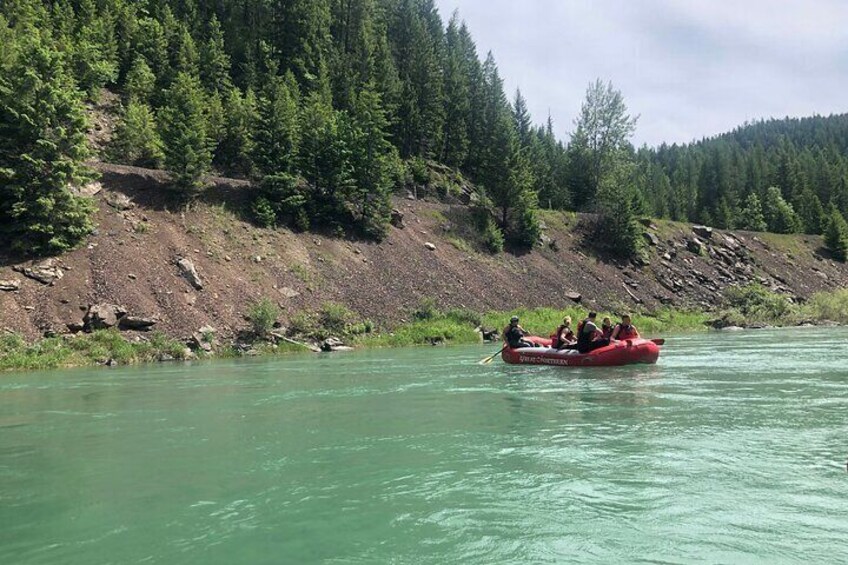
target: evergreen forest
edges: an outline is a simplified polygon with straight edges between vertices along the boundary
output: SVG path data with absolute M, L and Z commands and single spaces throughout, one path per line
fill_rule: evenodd
M 638 120 L 629 114 L 622 93 L 601 80 L 590 84 L 575 124 L 535 123 L 520 92 L 506 93 L 493 53 L 479 53 L 469 29 L 456 13 L 445 20 L 429 0 L 6 0 L 0 3 L 0 233 L 10 249 L 30 256 L 57 253 L 76 246 L 92 229 L 93 205 L 77 192 L 90 178 L 86 106 L 109 92 L 120 97 L 120 117 L 104 161 L 169 170 L 175 193 L 187 202 L 203 197 L 203 178 L 210 173 L 253 180 L 252 218 L 261 225 L 331 230 L 380 240 L 388 231 L 392 194 L 426 178 L 433 163 L 448 166 L 477 187 L 478 224 L 489 248 L 532 247 L 540 237 L 539 208 L 597 212 L 597 240 L 616 253 L 635 255 L 642 244 L 637 217 L 652 216 L 730 228 L 823 234 L 835 256 L 844 258 L 848 244 L 848 116 L 763 121 L 694 144 L 635 148 L 631 141 Z

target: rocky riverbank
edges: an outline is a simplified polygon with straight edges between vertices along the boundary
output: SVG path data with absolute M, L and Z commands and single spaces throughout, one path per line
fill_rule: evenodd
M 485 251 L 470 222 L 470 211 L 459 197 L 454 201 L 426 197 L 428 191 L 397 197 L 390 236 L 380 244 L 324 234 L 259 229 L 242 218 L 250 187 L 243 181 L 212 179 L 205 202 L 186 210 L 170 201 L 163 172 L 101 164 L 102 181 L 87 190 L 99 202 L 98 231 L 83 247 L 60 257 L 29 263 L 0 256 L 0 332 L 19 334 L 28 340 L 115 327 L 133 338 L 150 329 L 185 344 L 203 328 L 212 329 L 220 342 L 235 343 L 250 326 L 248 316 L 251 306 L 266 298 L 280 309 L 280 323 L 287 328 L 305 317 L 317 315 L 327 305 L 339 305 L 382 335 L 408 322 L 424 300 L 431 300 L 439 309 L 484 312 L 543 307 L 649 312 L 667 309 L 717 311 L 728 288 L 756 283 L 800 305 L 816 293 L 848 286 L 848 268 L 831 260 L 819 237 L 730 232 L 662 221 L 646 222 L 646 256 L 639 261 L 619 262 L 594 255 L 586 244 L 581 215 L 544 211 L 544 235 L 532 253 L 491 255 Z

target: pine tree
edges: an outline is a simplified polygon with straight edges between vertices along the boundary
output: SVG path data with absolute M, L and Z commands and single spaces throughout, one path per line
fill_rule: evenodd
M 230 76 L 230 69 L 231 63 L 229 55 L 226 51 L 224 37 L 221 25 L 216 16 L 213 16 L 209 23 L 208 39 L 204 44 L 200 57 L 200 76 L 205 88 L 210 91 L 228 92 L 232 87 L 232 82 Z
M 765 198 L 763 204 L 763 213 L 770 232 L 786 234 L 799 232 L 801 228 L 801 222 L 791 205 L 782 197 L 780 189 L 776 187 L 771 187 L 767 189 Z
M 312 188 L 312 196 L 310 203 L 312 210 L 310 215 L 323 225 L 340 227 L 347 219 L 348 214 L 345 209 L 345 198 L 352 185 L 352 177 L 349 153 L 343 134 L 344 124 L 339 113 L 332 108 L 319 93 L 313 93 L 306 99 L 301 124 L 301 137 L 299 157 L 299 167 L 302 175 Z
M 378 240 L 384 237 L 389 223 L 391 208 L 391 192 L 399 163 L 396 151 L 387 138 L 388 122 L 382 107 L 380 97 L 372 85 L 368 85 L 356 98 L 347 143 L 350 153 L 352 185 L 347 199 L 354 210 L 354 220 L 365 234 Z
M 0 233 L 12 250 L 33 255 L 53 254 L 72 248 L 92 231 L 93 205 L 86 199 L 77 196 L 71 191 L 91 178 L 91 172 L 83 166 L 88 154 L 85 135 L 87 127 L 81 95 L 64 67 L 61 54 L 33 41 L 23 47 L 14 64 L 0 71 Z
M 300 140 L 300 131 L 298 105 L 300 93 L 293 75 L 289 72 L 286 77 L 277 76 L 271 79 L 258 101 L 258 120 L 254 134 L 254 145 L 253 160 L 260 174 L 264 175 L 282 173 L 292 174 L 296 171 L 298 151 Z
M 831 207 L 824 233 L 825 245 L 831 252 L 834 258 L 844 263 L 848 257 L 848 224 L 840 212 L 833 207 Z
M 454 13 L 449 23 L 446 34 L 445 87 L 444 97 L 445 103 L 445 117 L 444 140 L 442 155 L 442 161 L 453 168 L 460 168 L 467 159 L 469 142 L 468 123 L 471 107 L 469 80 L 469 74 L 467 70 L 461 41 L 458 14 Z
M 256 98 L 251 90 L 243 96 L 238 89 L 234 88 L 228 91 L 223 101 L 224 111 L 224 121 L 223 136 L 219 143 L 214 156 L 214 163 L 228 174 L 246 177 L 252 176 L 254 167 L 252 156 L 254 152 L 253 132 L 258 119 Z
M 112 158 L 119 162 L 142 167 L 157 168 L 161 165 L 163 158 L 162 142 L 157 132 L 153 113 L 149 106 L 132 98 L 126 108 L 121 120 L 116 126 L 110 152 Z
M 210 169 L 212 154 L 207 134 L 208 128 L 204 111 L 205 106 L 202 88 L 198 78 L 185 73 L 178 73 L 171 87 L 165 95 L 165 105 L 159 113 L 159 128 L 164 147 L 164 165 L 171 174 L 175 188 L 186 198 L 192 198 L 202 189 L 202 178 Z
M 117 43 L 114 33 L 114 24 L 111 19 L 111 14 L 107 11 L 95 18 L 92 13 L 89 17 L 81 17 L 82 23 L 71 48 L 73 63 L 74 73 L 78 83 L 92 98 L 96 97 L 102 87 L 115 81 L 118 77 L 118 62 Z M 92 5 L 91 10 L 96 11 Z
M 516 89 L 514 104 L 512 109 L 519 141 L 522 147 L 526 147 L 530 145 L 531 139 L 531 132 L 532 124 L 526 101 L 521 93 L 520 89 Z
M 825 226 L 827 219 L 824 209 L 818 197 L 809 189 L 805 189 L 798 198 L 797 207 L 798 215 L 800 219 L 803 232 L 807 234 L 822 234 Z
M 396 134 L 402 157 L 417 156 L 427 158 L 437 157 L 440 153 L 443 141 L 444 113 L 443 78 L 439 56 L 442 49 L 443 34 L 440 21 L 436 24 L 434 18 L 435 8 L 430 0 L 401 0 L 397 5 L 393 25 L 389 30 L 402 87 Z
M 155 88 L 156 78 L 143 55 L 138 55 L 132 65 L 125 78 L 124 89 L 124 94 L 127 101 L 135 101 L 141 103 L 148 103 Z
M 331 43 L 330 26 L 331 20 L 329 0 L 272 0 L 271 5 L 272 16 L 271 27 L 272 43 L 284 64 L 282 71 L 291 71 L 304 91 L 308 93 L 319 92 L 323 95 L 329 94 L 328 71 L 328 55 Z
M 760 200 L 755 193 L 750 193 L 746 200 L 740 216 L 739 224 L 741 228 L 751 231 L 766 231 L 768 226 L 764 217 Z

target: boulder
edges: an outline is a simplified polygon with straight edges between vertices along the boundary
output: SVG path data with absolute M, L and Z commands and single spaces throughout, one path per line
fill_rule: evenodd
M 191 348 L 196 350 L 198 349 L 208 353 L 213 351 L 215 345 L 216 345 L 215 333 L 216 329 L 206 324 L 197 331 L 193 333 L 188 343 Z
M 177 261 L 177 266 L 180 268 L 182 276 L 197 290 L 203 290 L 203 284 L 194 264 L 190 259 L 182 258 Z
M 322 342 L 320 347 L 321 351 L 325 352 L 348 351 L 353 349 L 345 345 L 339 338 L 331 337 L 326 339 Z
M 433 243 L 429 242 L 425 242 L 424 245 L 427 249 L 431 251 L 435 251 L 436 250 L 436 246 Z
M 0 291 L 5 291 L 7 292 L 12 291 L 16 291 L 20 289 L 20 281 L 16 279 L 11 279 L 7 280 L 0 280 Z
M 405 226 L 404 221 L 404 213 L 396 208 L 391 211 L 391 217 L 390 221 L 391 225 L 399 229 L 404 229 Z
M 698 236 L 706 240 L 711 240 L 713 233 L 713 228 L 705 226 L 699 225 L 695 225 L 692 229 L 693 233 Z
M 659 244 L 659 240 L 657 236 L 650 232 L 643 232 L 643 236 L 646 242 L 650 246 L 655 247 Z
M 64 272 L 56 263 L 55 259 L 49 259 L 38 263 L 34 262 L 29 267 L 14 267 L 14 270 L 21 273 L 25 276 L 46 285 L 51 285 L 64 276 Z
M 699 255 L 703 252 L 703 245 L 700 240 L 696 238 L 693 238 L 686 241 L 688 242 L 686 244 L 688 250 L 694 254 Z
M 157 320 L 135 316 L 125 315 L 119 319 L 119 329 L 123 330 L 142 331 L 149 331 L 157 322 Z
M 68 331 L 73 334 L 76 334 L 84 331 L 85 327 L 83 322 L 73 322 L 66 324 Z
M 483 340 L 488 342 L 495 341 L 499 339 L 500 335 L 499 331 L 495 328 L 481 327 L 480 330 Z
M 300 296 L 300 292 L 299 292 L 294 289 L 290 287 L 283 287 L 278 290 L 285 298 L 292 299 Z
M 564 294 L 565 297 L 570 300 L 576 303 L 580 303 L 582 300 L 582 295 L 579 293 L 573 291 L 569 291 Z
M 84 330 L 87 332 L 115 327 L 119 324 L 120 319 L 124 317 L 127 313 L 126 309 L 120 306 L 111 304 L 98 304 L 96 305 L 90 305 L 83 319 Z
M 135 203 L 125 194 L 118 192 L 107 192 L 104 199 L 107 204 L 113 208 L 120 211 L 125 211 L 133 208 Z

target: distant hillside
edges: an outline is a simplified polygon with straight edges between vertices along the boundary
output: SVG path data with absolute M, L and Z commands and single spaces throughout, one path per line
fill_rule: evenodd
M 640 173 L 639 185 L 647 201 L 645 212 L 661 217 L 701 222 L 728 228 L 766 229 L 777 232 L 823 233 L 827 226 L 828 215 L 834 208 L 844 216 L 848 213 L 848 114 L 762 121 L 744 125 L 731 132 L 685 145 L 663 145 L 654 149 L 644 148 L 637 153 Z

